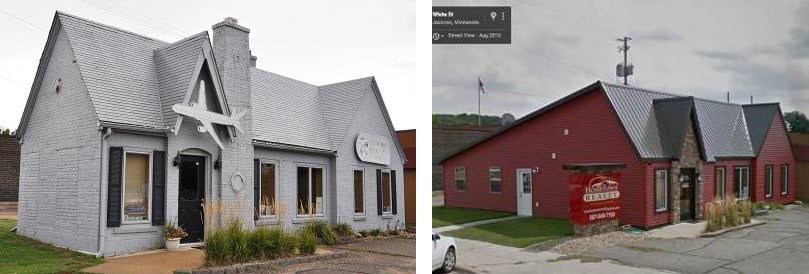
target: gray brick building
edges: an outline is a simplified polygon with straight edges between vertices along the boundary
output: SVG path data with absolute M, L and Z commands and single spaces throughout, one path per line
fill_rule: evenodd
M 102 256 L 122 254 L 163 247 L 159 227 L 168 220 L 177 220 L 189 234 L 181 243 L 196 246 L 205 240 L 205 234 L 237 218 L 248 230 L 258 226 L 281 226 L 292 229 L 309 220 L 349 223 L 356 229 L 392 228 L 404 222 L 403 164 L 406 160 L 374 78 L 370 77 L 321 86 L 314 85 L 256 68 L 258 58 L 250 54 L 250 30 L 231 17 L 214 25 L 212 37 L 206 30 L 176 42 L 165 42 L 57 11 L 17 133 L 21 151 L 18 233 L 44 242 Z

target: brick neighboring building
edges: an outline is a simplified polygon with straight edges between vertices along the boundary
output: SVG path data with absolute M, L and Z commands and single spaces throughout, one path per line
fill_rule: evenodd
M 461 148 L 471 143 L 476 141 L 487 134 L 500 128 L 499 126 L 483 126 L 479 127 L 475 125 L 458 125 L 454 126 L 449 126 L 433 127 L 432 132 L 432 190 L 443 190 L 442 180 L 443 176 L 443 168 L 439 163 L 442 159 Z
M 444 168 L 444 194 L 446 206 L 516 212 L 520 215 L 565 218 L 570 214 L 569 177 L 572 173 L 563 167 L 571 165 L 614 163 L 626 166 L 620 172 L 620 223 L 648 228 L 702 218 L 703 205 L 716 199 L 736 199 L 789 204 L 795 200 L 795 162 L 779 103 L 742 105 L 710 100 L 599 81 L 525 116 L 481 140 L 470 145 L 442 161 Z
M 794 132 L 789 134 L 796 162 L 795 181 L 797 193 L 796 194 L 798 199 L 807 200 L 809 199 L 809 133 L 796 133 Z
M 0 202 L 17 202 L 18 198 L 19 175 L 20 167 L 20 146 L 15 137 L 2 135 L 0 138 Z
M 407 160 L 403 166 L 404 171 L 405 217 L 406 224 L 411 225 L 416 225 L 416 191 L 417 187 L 416 182 L 416 129 L 410 129 L 408 130 L 400 130 L 396 132 L 401 145 L 404 151 Z

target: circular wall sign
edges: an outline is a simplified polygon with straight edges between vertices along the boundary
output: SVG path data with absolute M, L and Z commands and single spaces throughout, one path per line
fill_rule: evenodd
M 241 172 L 237 171 L 231 176 L 230 181 L 232 188 L 235 192 L 240 192 L 242 189 L 244 185 L 244 180 L 242 175 Z

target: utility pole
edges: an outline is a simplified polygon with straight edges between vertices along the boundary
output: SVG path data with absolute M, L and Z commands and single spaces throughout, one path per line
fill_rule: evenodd
M 623 46 L 619 46 L 619 52 L 623 52 L 623 64 L 618 71 L 618 75 L 619 77 L 623 76 L 623 80 L 624 80 L 623 84 L 628 86 L 628 81 L 627 79 L 630 74 L 633 74 L 632 68 L 628 67 L 627 61 L 628 57 L 628 51 L 630 48 L 628 41 L 632 40 L 630 36 L 616 39 L 618 42 L 623 42 Z
M 726 99 L 729 104 L 730 102 L 730 91 L 728 91 L 727 94 L 727 99 Z
M 753 95 L 751 95 L 750 98 L 750 104 L 753 104 Z

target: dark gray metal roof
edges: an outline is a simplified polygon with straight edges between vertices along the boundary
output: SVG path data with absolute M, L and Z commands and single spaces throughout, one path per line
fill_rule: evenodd
M 653 101 L 653 107 L 659 128 L 659 134 L 663 150 L 663 154 L 669 157 L 679 158 L 681 153 L 686 131 L 693 112 L 693 98 L 689 97 L 675 97 L 677 98 L 657 99 Z
M 750 135 L 753 151 L 758 155 L 767 135 L 769 129 L 775 115 L 781 111 L 778 103 L 770 103 L 768 104 L 760 104 L 744 105 L 743 107 L 747 128 Z
M 660 99 L 685 98 L 693 102 L 693 108 L 696 119 L 697 136 L 701 142 L 705 160 L 714 161 L 719 158 L 755 157 L 753 152 L 745 121 L 744 113 L 741 105 L 697 98 L 630 86 L 602 82 L 606 94 L 614 108 L 619 119 L 626 130 L 639 155 L 645 159 L 674 158 L 678 157 L 679 151 L 674 152 L 680 145 L 674 147 L 664 142 L 681 140 L 679 136 L 685 128 L 679 128 L 682 122 L 674 121 L 672 116 L 660 122 L 657 118 L 666 114 L 655 115 L 654 101 Z M 679 109 L 677 113 L 682 116 L 682 106 L 676 107 L 663 104 L 662 108 L 675 108 Z M 672 125 L 679 127 L 661 130 L 660 127 Z

